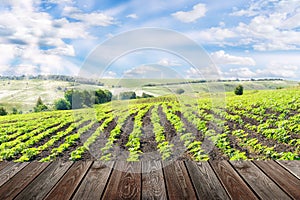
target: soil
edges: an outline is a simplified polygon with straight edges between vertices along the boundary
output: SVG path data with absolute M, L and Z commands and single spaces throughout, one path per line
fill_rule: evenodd
M 140 140 L 141 146 L 141 150 L 143 153 L 140 158 L 141 161 L 150 160 L 161 160 L 161 156 L 157 148 L 157 144 L 155 139 L 155 135 L 153 131 L 153 126 L 151 122 L 151 113 L 153 109 L 153 107 L 151 107 L 148 111 L 143 118 L 142 136 Z
M 175 129 L 171 123 L 167 120 L 166 115 L 163 111 L 161 106 L 159 106 L 158 109 L 158 114 L 160 118 L 161 126 L 163 126 L 165 131 L 166 139 L 169 143 L 174 145 L 173 148 L 173 153 L 170 157 L 169 160 L 189 160 L 191 159 L 187 152 L 185 147 L 183 141 L 180 140 L 180 136 L 177 133 Z
M 128 142 L 130 133 L 133 131 L 134 125 L 134 119 L 137 114 L 137 112 L 133 114 L 132 114 L 125 120 L 124 124 L 125 124 L 123 128 L 122 126 L 121 132 L 117 138 L 116 137 L 117 141 L 115 142 L 111 151 L 112 155 L 112 160 L 125 160 L 127 159 L 129 154 L 128 149 L 126 146 L 127 142 Z

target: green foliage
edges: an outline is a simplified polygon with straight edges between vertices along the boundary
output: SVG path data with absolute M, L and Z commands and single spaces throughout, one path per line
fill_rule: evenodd
M 59 99 L 54 102 L 54 106 L 55 110 L 67 110 L 71 109 L 71 106 L 69 102 L 65 99 Z
M 242 85 L 239 85 L 235 88 L 234 93 L 237 95 L 243 95 L 244 87 Z
M 37 101 L 36 106 L 34 108 L 34 112 L 38 112 L 47 111 L 48 109 L 48 108 L 43 102 L 40 96 Z
M 97 142 L 98 136 L 108 136 L 106 142 L 101 149 L 101 160 L 114 160 L 116 155 L 113 151 L 117 144 L 124 127 L 130 118 L 134 119 L 134 127 L 128 138 L 126 149 L 129 153 L 128 161 L 138 161 L 143 153 L 141 149 L 144 126 L 143 122 L 147 112 L 151 109 L 150 120 L 157 145 L 157 149 L 162 159 L 167 160 L 173 157 L 177 147 L 171 142 L 170 134 L 166 134 L 167 129 L 162 122 L 159 112 L 161 108 L 167 119 L 176 131 L 176 135 L 184 146 L 188 157 L 195 161 L 205 161 L 211 158 L 202 142 L 211 141 L 219 151 L 230 160 L 264 159 L 295 160 L 300 160 L 300 140 L 297 136 L 300 131 L 300 90 L 296 89 L 284 89 L 280 91 L 260 91 L 254 94 L 238 97 L 233 95 L 227 98 L 226 108 L 211 105 L 210 99 L 192 99 L 181 98 L 183 102 L 178 101 L 174 98 L 158 98 L 144 99 L 131 101 L 129 106 L 115 104 L 113 108 L 108 104 L 95 105 L 93 114 L 89 113 L 89 108 L 73 111 L 57 111 L 34 113 L 23 115 L 9 115 L 0 117 L 0 160 L 10 160 L 20 162 L 31 161 L 41 156 L 45 150 L 51 153 L 39 161 L 52 161 L 64 154 L 69 153 L 70 160 L 80 160 L 93 143 Z M 83 135 L 88 135 L 83 145 L 75 146 Z M 116 123 L 114 128 L 108 133 L 108 127 Z M 285 152 L 280 146 L 287 148 Z M 70 152 L 70 149 L 76 147 L 74 151 Z M 43 104 L 40 98 L 39 106 Z
M 8 114 L 4 107 L 0 107 L 0 116 L 4 116 Z
M 18 112 L 17 108 L 14 107 L 12 110 L 12 114 L 18 114 Z
M 136 93 L 131 91 L 127 92 L 121 92 L 119 95 L 119 99 L 122 100 L 136 99 Z
M 154 97 L 154 96 L 143 92 L 141 98 L 149 98 Z
M 70 104 L 72 109 L 77 109 L 85 107 L 90 107 L 94 104 L 100 104 L 105 103 L 111 101 L 112 97 L 112 93 L 111 92 L 107 90 L 103 90 L 99 89 L 95 91 L 91 91 L 83 90 L 85 91 L 76 90 L 72 89 L 65 92 L 65 98 L 69 103 Z
M 179 88 L 175 90 L 175 93 L 180 95 L 181 94 L 182 94 L 186 91 L 184 89 L 180 88 Z

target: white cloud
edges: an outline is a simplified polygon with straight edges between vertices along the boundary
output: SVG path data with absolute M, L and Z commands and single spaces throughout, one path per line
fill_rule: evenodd
M 138 18 L 137 14 L 133 13 L 126 16 L 128 18 L 137 19 Z
M 166 66 L 180 66 L 181 65 L 178 61 L 174 60 L 171 60 L 167 58 L 164 58 L 159 61 L 158 62 L 159 65 Z
M 111 79 L 116 78 L 117 74 L 115 72 L 111 71 L 106 71 L 108 72 L 105 72 L 103 76 L 99 78 L 107 79 Z
M 222 73 L 228 78 L 252 78 L 257 76 L 257 74 L 248 68 L 231 68 L 228 72 Z
M 222 50 L 219 51 L 211 53 L 211 57 L 215 64 L 224 65 L 233 65 L 248 66 L 252 66 L 256 65 L 256 63 L 253 58 L 248 57 L 244 57 L 234 56 L 226 53 Z
M 36 9 L 40 4 L 36 1 L 10 1 L 6 3 L 9 7 L 0 13 L 0 40 L 1 44 L 0 47 L 1 59 L 0 63 L 1 69 L 1 74 L 11 74 L 30 73 L 34 74 L 39 73 L 47 74 L 51 73 L 55 74 L 59 73 L 63 74 L 65 73 L 74 74 L 75 71 L 78 71 L 78 67 L 67 59 L 65 56 L 76 56 L 73 45 L 66 43 L 63 39 L 87 39 L 91 37 L 87 31 L 88 24 L 81 22 L 71 22 L 65 18 L 54 19 L 49 13 L 43 12 Z
M 300 15 L 299 2 L 298 0 L 284 1 L 271 1 L 261 0 L 256 2 L 252 2 L 248 9 L 236 11 L 232 15 L 240 16 L 244 15 L 253 17 L 248 24 L 244 23 L 240 23 L 234 30 L 242 39 L 248 38 L 252 38 L 252 47 L 256 50 L 262 51 L 273 50 L 285 50 L 300 49 L 300 33 L 298 28 L 300 27 Z
M 179 11 L 175 13 L 172 14 L 172 16 L 185 23 L 189 23 L 194 22 L 200 18 L 204 17 L 206 13 L 207 9 L 206 10 L 206 5 L 204 4 L 199 3 L 199 4 L 193 6 L 193 10 L 185 12 L 183 11 Z
M 155 67 L 147 65 L 143 65 L 126 71 L 124 73 L 124 77 L 138 77 L 143 78 L 141 77 L 145 76 L 149 73 L 157 72 L 160 70 Z
M 187 70 L 186 71 L 186 77 L 189 78 L 201 78 L 202 76 L 199 70 L 198 70 L 193 67 L 192 67 Z
M 237 37 L 237 34 L 233 31 L 229 29 L 225 28 L 213 27 L 212 28 L 205 30 L 201 31 L 197 31 L 191 32 L 186 35 L 188 35 L 192 38 L 202 42 L 209 42 L 216 43 L 220 44 L 221 41 L 221 43 L 227 39 L 233 38 Z
M 84 23 L 90 26 L 108 26 L 114 24 L 114 18 L 103 13 L 99 12 L 94 12 L 90 13 L 75 13 L 69 16 L 74 19 L 79 20 Z
M 257 74 L 261 76 L 272 77 L 290 78 L 297 78 L 299 75 L 299 67 L 295 65 L 284 65 L 277 63 L 270 63 L 270 64 L 266 69 L 258 70 L 257 69 Z

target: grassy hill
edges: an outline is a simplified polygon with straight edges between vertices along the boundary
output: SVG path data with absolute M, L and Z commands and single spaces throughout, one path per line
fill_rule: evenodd
M 114 79 L 104 79 L 100 82 L 104 83 L 104 86 L 90 85 L 64 81 L 46 80 L 0 80 L 0 106 L 4 106 L 10 113 L 13 107 L 14 107 L 25 112 L 32 110 L 39 96 L 40 96 L 47 105 L 51 107 L 54 101 L 59 98 L 63 97 L 65 89 L 78 88 L 94 90 L 98 88 L 104 88 L 110 90 L 115 95 L 125 91 L 135 91 L 139 96 L 144 92 L 156 96 L 173 94 L 176 89 L 180 88 L 184 89 L 186 94 L 195 93 L 204 93 L 209 92 L 209 89 L 225 91 L 229 92 L 233 91 L 237 84 L 243 84 L 246 90 L 264 90 L 289 87 L 297 85 L 297 82 L 289 81 L 260 81 L 226 82 L 196 83 L 181 84 L 182 82 L 191 81 L 193 80 L 167 79 L 124 79 L 120 80 Z M 151 84 L 154 86 L 144 86 Z

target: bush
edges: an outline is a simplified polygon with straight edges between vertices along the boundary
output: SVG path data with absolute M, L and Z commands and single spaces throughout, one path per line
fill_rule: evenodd
M 147 94 L 143 92 L 141 98 L 150 98 L 155 96 L 148 94 Z
M 48 110 L 48 108 L 42 101 L 41 97 L 39 97 L 37 101 L 36 106 L 34 108 L 34 112 L 40 112 Z
M 56 110 L 69 110 L 71 107 L 70 103 L 66 100 L 64 99 L 60 99 L 54 102 L 54 106 Z
M 185 92 L 184 89 L 180 88 L 179 88 L 177 89 L 176 89 L 175 93 L 181 95 L 179 94 L 183 94 Z
M 243 91 L 244 89 L 242 85 L 238 85 L 235 89 L 234 93 L 237 95 L 243 95 Z
M 134 92 L 122 92 L 121 94 L 120 92 L 119 99 L 121 100 L 136 99 L 136 93 Z
M 12 110 L 12 114 L 18 114 L 18 112 L 17 108 L 14 107 Z
M 4 107 L 0 107 L 0 116 L 4 116 L 8 114 Z

